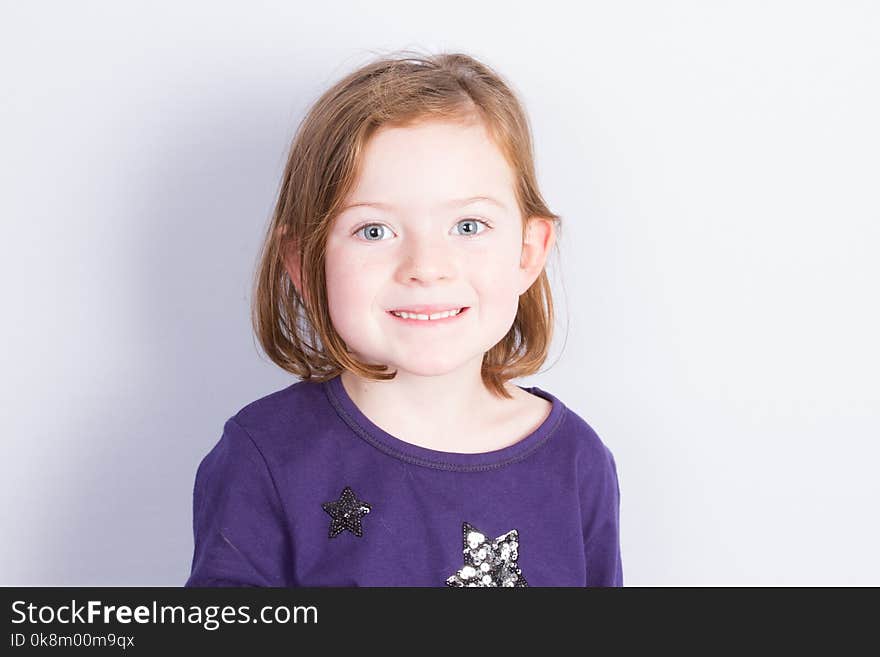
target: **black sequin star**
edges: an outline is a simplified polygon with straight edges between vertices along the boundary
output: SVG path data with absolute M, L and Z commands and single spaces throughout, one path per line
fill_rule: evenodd
M 346 486 L 341 493 L 339 500 L 323 503 L 322 507 L 332 518 L 329 530 L 329 537 L 333 538 L 344 530 L 348 530 L 360 538 L 363 534 L 360 518 L 370 512 L 371 507 L 368 503 L 358 500 L 350 487 Z
M 517 563 L 518 553 L 518 531 L 513 529 L 492 540 L 488 540 L 484 534 L 465 521 L 462 527 L 464 566 L 446 580 L 447 586 L 456 587 L 527 587 L 528 583 L 523 576 Z

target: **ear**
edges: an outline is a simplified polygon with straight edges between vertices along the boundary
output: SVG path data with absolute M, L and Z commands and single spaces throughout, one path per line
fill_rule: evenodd
M 302 296 L 301 277 L 301 266 L 296 242 L 292 239 L 284 243 L 285 226 L 279 226 L 276 230 L 277 237 L 282 240 L 282 258 L 285 270 L 290 278 L 300 296 Z
M 520 274 L 521 278 L 520 295 L 524 294 L 531 286 L 538 277 L 543 269 L 550 252 L 555 243 L 556 237 L 555 222 L 551 219 L 534 216 L 528 219 L 526 234 L 522 248 L 520 264 Z

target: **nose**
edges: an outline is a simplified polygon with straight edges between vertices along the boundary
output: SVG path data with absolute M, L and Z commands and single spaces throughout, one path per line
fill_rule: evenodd
M 420 282 L 428 282 L 450 278 L 455 268 L 455 260 L 452 250 L 452 245 L 441 236 L 428 237 L 410 234 L 401 252 L 401 262 L 398 268 L 398 277 L 403 283 Z

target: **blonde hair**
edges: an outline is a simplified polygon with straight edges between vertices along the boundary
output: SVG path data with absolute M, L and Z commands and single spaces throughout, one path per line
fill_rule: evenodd
M 326 381 L 346 369 L 370 380 L 391 380 L 397 375 L 386 366 L 363 363 L 353 357 L 331 323 L 325 285 L 325 246 L 330 227 L 357 179 L 367 140 L 382 126 L 405 127 L 429 119 L 464 122 L 481 120 L 514 172 L 515 190 L 525 240 L 528 217 L 543 217 L 559 225 L 560 217 L 550 212 L 539 191 L 535 173 L 530 125 L 517 97 L 497 72 L 470 56 L 459 53 L 422 54 L 411 51 L 400 51 L 377 59 L 348 74 L 321 95 L 303 119 L 292 142 L 272 220 L 266 234 L 254 280 L 252 324 L 262 348 L 276 365 L 304 380 Z M 480 373 L 487 388 L 501 398 L 512 398 L 505 388 L 506 381 L 536 373 L 546 359 L 553 332 L 554 320 L 553 302 L 547 272 L 543 269 L 529 289 L 520 296 L 515 320 L 506 336 L 484 354 Z M 291 280 L 284 265 L 292 255 L 301 266 L 298 285 Z

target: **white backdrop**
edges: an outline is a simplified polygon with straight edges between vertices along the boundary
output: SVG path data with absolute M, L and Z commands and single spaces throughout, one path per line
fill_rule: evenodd
M 878 307 L 880 224 L 880 6 L 871 2 L 540 2 L 531 10 L 506 2 L 405 2 L 249 2 L 2 2 L 0 148 L 3 298 L 0 493 L 0 585 L 183 585 L 192 557 L 191 496 L 197 463 L 219 438 L 225 420 L 251 401 L 295 381 L 259 353 L 249 323 L 250 281 L 296 124 L 321 91 L 376 52 L 402 48 L 465 51 L 498 69 L 520 93 L 532 121 L 541 189 L 565 224 L 550 269 L 559 308 L 557 338 L 543 374 L 516 382 L 550 390 L 590 423 L 616 456 L 621 490 L 621 537 L 625 585 L 880 585 L 877 466 L 880 455 L 880 315 Z

